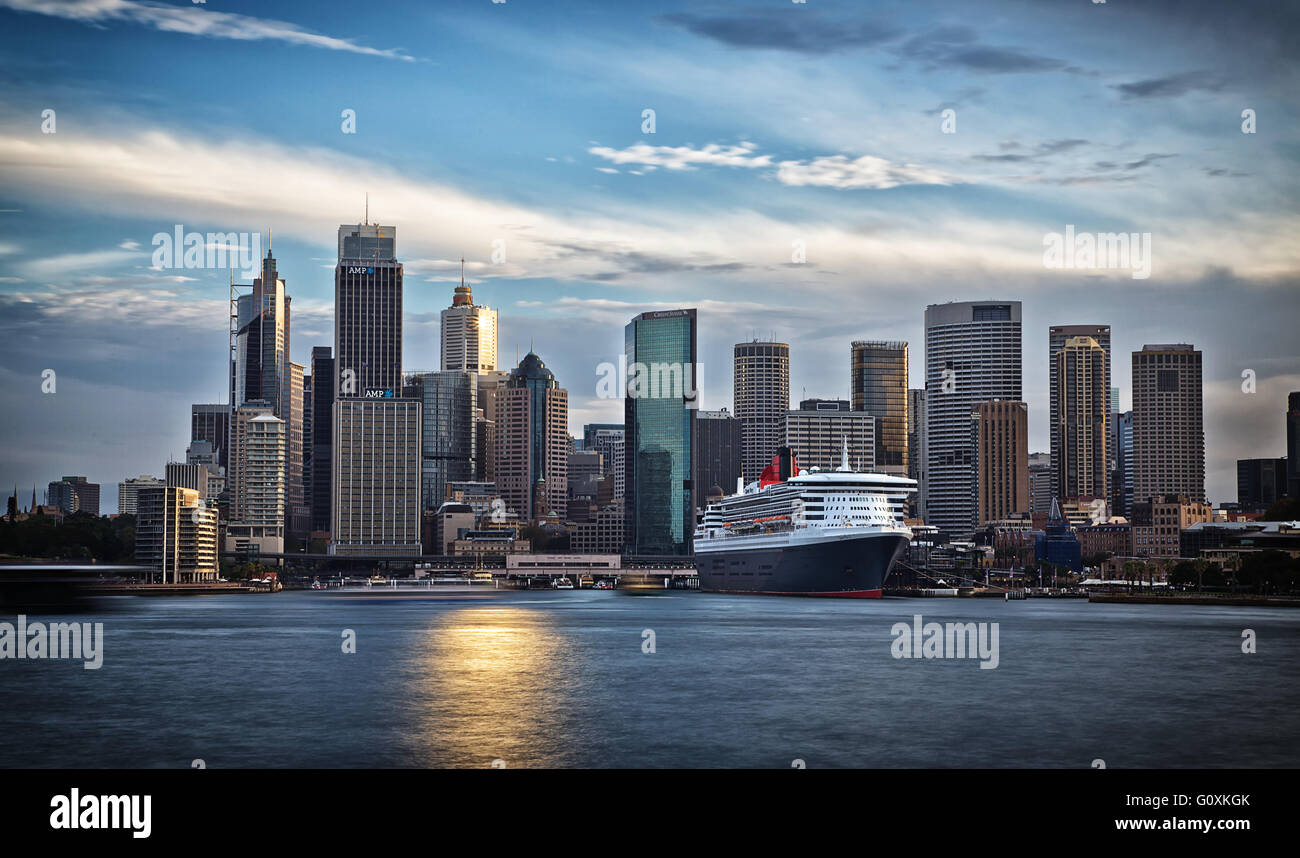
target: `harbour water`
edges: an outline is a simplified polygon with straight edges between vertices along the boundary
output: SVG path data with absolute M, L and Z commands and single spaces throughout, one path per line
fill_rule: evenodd
M 313 767 L 592 767 L 791 767 L 799 759 L 808 767 L 1089 767 L 1099 758 L 1108 767 L 1300 767 L 1300 611 L 1287 609 L 1091 604 L 1081 600 L 890 599 L 870 601 L 719 595 L 665 590 L 646 595 L 592 591 L 556 592 L 498 591 L 369 598 L 318 592 L 176 598 L 113 597 L 71 621 L 104 623 L 103 666 L 87 671 L 80 661 L 0 660 L 0 767 L 158 768 Z M 924 622 L 999 623 L 997 669 L 981 669 L 976 659 L 895 659 L 891 627 L 920 613 Z M 1241 652 L 1244 629 L 1255 631 L 1256 653 Z M 344 630 L 355 631 L 356 653 L 343 653 Z

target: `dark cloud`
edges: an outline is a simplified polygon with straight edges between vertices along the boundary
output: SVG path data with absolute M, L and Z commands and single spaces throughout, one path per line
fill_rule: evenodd
M 900 32 L 891 26 L 871 21 L 835 21 L 822 17 L 801 15 L 797 18 L 787 14 L 762 14 L 742 16 L 702 16 L 685 13 L 664 15 L 659 20 L 696 34 L 735 47 L 784 50 L 809 54 L 821 54 L 849 48 L 877 45 L 895 38 Z
M 627 250 L 609 242 L 567 243 L 550 243 L 561 255 L 588 257 L 607 264 L 614 269 L 578 275 L 578 279 L 584 279 L 600 282 L 612 282 L 630 275 L 643 274 L 659 274 L 677 272 L 694 272 L 720 274 L 737 272 L 753 267 L 748 264 L 739 262 L 717 262 L 687 259 Z
M 1065 61 L 1036 55 L 1017 48 L 979 44 L 975 31 L 968 27 L 943 27 L 908 39 L 898 50 L 902 56 L 922 63 L 932 70 L 948 70 L 960 68 L 979 73 L 994 74 L 1037 72 L 1061 70 L 1069 66 Z
M 1172 98 L 1196 91 L 1218 92 L 1226 85 L 1223 78 L 1220 74 L 1204 71 L 1193 71 L 1163 77 L 1140 80 L 1129 83 L 1113 85 L 1126 99 L 1151 98 Z
M 983 154 L 972 156 L 972 160 L 991 163 L 1021 163 L 1044 159 L 1057 154 L 1063 153 L 1088 144 L 1089 140 L 1077 138 L 1068 138 L 1042 142 L 1036 145 L 1031 152 L 1009 152 L 1009 150 L 1023 149 L 1022 145 L 1014 141 L 1007 141 L 998 145 L 1004 154 L 989 155 Z

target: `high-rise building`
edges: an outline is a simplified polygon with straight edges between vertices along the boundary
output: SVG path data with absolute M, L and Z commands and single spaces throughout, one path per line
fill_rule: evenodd
M 191 412 L 191 439 L 209 442 L 218 456 L 218 462 L 222 468 L 228 469 L 229 465 L 228 459 L 231 406 L 226 404 L 193 404 Z
M 474 424 L 477 407 L 476 373 L 454 370 L 438 372 L 407 373 L 405 384 L 407 397 L 419 400 L 422 404 L 422 503 L 425 510 L 436 511 L 446 499 L 447 482 L 470 481 L 474 479 L 477 450 Z
M 217 580 L 218 572 L 218 514 L 216 508 L 206 504 L 197 490 L 183 487 L 158 486 L 142 488 L 139 492 L 136 531 L 136 559 L 139 564 L 151 568 L 150 581 L 158 583 L 194 583 Z
M 231 404 L 236 407 L 252 401 L 266 402 L 278 418 L 285 419 L 289 411 L 291 392 L 288 381 L 290 342 L 290 301 L 269 247 L 262 263 L 261 276 L 254 278 L 252 284 L 232 287 L 250 289 L 248 294 L 232 294 L 231 314 L 233 323 L 231 375 Z
M 227 483 L 229 503 L 226 535 L 227 549 L 247 553 L 254 545 L 258 554 L 283 552 L 285 511 L 287 495 L 285 459 L 287 454 L 286 422 L 274 416 L 269 404 L 249 403 L 236 409 L 232 418 L 230 464 Z
M 135 478 L 131 478 L 119 483 L 118 492 L 118 513 L 124 515 L 136 515 L 138 511 L 138 500 L 140 489 L 161 487 L 166 485 L 165 480 L 147 475 L 141 475 Z
M 1028 471 L 1027 406 L 1024 402 L 994 401 L 977 403 L 972 416 L 975 441 L 977 477 L 977 520 L 980 525 L 1008 519 L 1014 515 L 1030 513 L 1029 475 Z
M 695 469 L 692 481 L 695 509 L 702 509 L 705 505 L 709 491 L 715 487 L 723 489 L 725 494 L 735 493 L 741 475 L 743 442 L 740 422 L 726 408 L 719 411 L 698 411 L 695 417 Z
M 505 386 L 496 390 L 496 430 L 493 473 L 501 498 L 523 521 L 535 521 L 552 514 L 563 517 L 567 509 L 569 437 L 568 432 L 568 395 L 538 355 L 530 351 L 510 373 Z
M 170 487 L 188 488 L 193 489 L 199 493 L 199 497 L 205 501 L 211 497 L 208 483 L 209 471 L 206 465 L 175 462 L 170 462 L 165 465 L 166 485 Z
M 288 396 L 285 415 L 287 447 L 286 472 L 286 533 L 303 542 L 308 538 L 310 529 L 310 511 L 306 502 L 305 473 L 305 410 L 304 405 L 305 365 L 289 360 L 287 375 Z
M 620 424 L 586 424 L 583 428 L 583 449 L 601 453 L 604 471 L 602 475 L 608 475 L 617 472 L 614 466 L 615 452 L 615 447 L 621 445 L 624 438 L 624 426 Z M 617 480 L 621 484 L 622 476 L 620 475 Z
M 1291 392 L 1288 397 L 1288 406 L 1286 414 L 1286 436 L 1288 471 L 1288 484 L 1287 493 L 1289 497 L 1300 498 L 1300 392 Z
M 1017 301 L 987 301 L 929 305 L 925 312 L 926 350 L 926 452 L 924 509 L 927 523 L 949 537 L 970 534 L 977 526 L 975 454 L 971 429 L 971 415 L 977 403 L 997 400 L 1022 401 L 1022 369 L 1021 304 Z
M 1105 385 L 1109 385 L 1113 375 L 1111 371 L 1111 330 L 1109 325 L 1087 324 L 1072 325 L 1054 325 L 1049 327 L 1049 351 L 1048 356 L 1049 378 L 1049 433 L 1054 479 L 1053 492 L 1065 500 L 1066 496 L 1060 494 L 1060 487 L 1063 483 L 1059 461 L 1060 441 L 1058 436 L 1061 419 L 1059 412 L 1060 393 L 1058 389 L 1058 354 L 1070 339 L 1078 337 L 1088 337 L 1093 339 L 1104 354 Z M 1103 395 L 1111 396 L 1108 387 Z M 1118 409 L 1117 400 L 1113 408 Z M 1116 399 L 1119 392 L 1115 389 Z
M 452 305 L 441 312 L 441 363 L 443 371 L 491 372 L 497 370 L 497 312 L 493 308 L 474 304 L 471 287 L 465 285 L 462 259 L 461 285 L 455 289 Z
M 86 476 L 64 476 L 59 480 L 48 483 L 47 505 L 58 507 L 66 514 L 77 512 L 85 512 L 95 516 L 99 516 L 100 485 L 88 482 Z
M 624 524 L 627 552 L 633 555 L 690 555 L 694 528 L 695 419 L 699 393 L 692 381 L 689 391 L 662 384 L 641 391 L 630 383 L 625 401 L 624 499 L 625 507 Z M 629 365 L 678 367 L 682 380 L 697 378 L 697 313 L 694 308 L 641 313 L 625 326 L 625 355 Z M 736 402 L 745 402 L 751 416 L 766 418 L 766 411 L 758 408 L 758 389 L 770 385 L 758 377 L 772 371 L 770 386 L 781 387 L 776 378 L 783 376 L 788 403 L 788 347 L 771 344 L 749 344 L 736 346 L 738 387 Z M 773 357 L 773 366 L 760 368 L 748 351 L 761 347 L 776 351 L 785 348 L 786 358 Z
M 421 401 L 407 398 L 373 399 L 340 397 L 334 407 L 332 482 L 331 554 L 408 556 L 421 554 Z
M 875 467 L 877 471 L 907 476 L 909 472 L 909 402 L 908 379 L 908 343 L 900 341 L 854 341 L 851 347 L 851 385 L 853 410 L 869 413 L 876 418 Z
M 1287 457 L 1275 458 L 1237 459 L 1237 502 L 1242 511 L 1251 512 L 1262 512 L 1281 498 L 1287 496 Z
M 1028 458 L 1028 474 L 1030 498 L 1030 513 L 1035 516 L 1048 516 L 1051 510 L 1054 491 L 1050 453 L 1040 452 L 1030 454 Z
M 334 405 L 332 415 L 331 501 L 330 554 L 417 556 L 421 550 L 421 402 L 401 397 L 403 266 L 396 256 L 395 227 L 369 224 L 341 225 L 338 232 L 338 260 L 335 269 Z
M 1132 355 L 1133 413 L 1133 495 L 1135 503 L 1148 502 L 1153 496 L 1182 495 L 1190 502 L 1205 502 L 1205 482 L 1202 377 L 1202 352 L 1187 344 L 1147 345 Z
M 807 399 L 800 402 L 798 409 L 787 411 L 784 443 L 795 452 L 800 469 L 819 468 L 823 470 L 833 470 L 841 466 L 846 442 L 849 467 L 856 471 L 879 470 L 874 459 L 880 445 L 875 441 L 880 419 L 875 415 L 861 410 L 852 410 L 848 400 Z
M 910 516 L 924 518 L 925 513 L 923 506 L 926 456 L 925 447 L 926 393 L 924 389 L 909 389 L 909 433 L 908 476 L 917 482 L 917 490 L 908 503 Z
M 756 341 L 734 345 L 733 372 L 734 415 L 741 423 L 743 455 L 742 472 L 746 483 L 756 481 L 783 443 L 786 413 L 790 408 L 790 360 L 788 344 Z
M 311 531 L 316 532 L 328 532 L 330 527 L 332 487 L 332 449 L 335 370 L 331 347 L 317 346 L 312 348 L 311 365 L 312 388 L 311 393 L 311 456 L 310 485 Z
M 1132 410 L 1118 413 L 1113 434 L 1116 444 L 1114 477 L 1111 490 L 1112 504 L 1112 514 L 1130 518 L 1133 501 L 1133 414 Z
M 1093 336 L 1070 336 L 1055 353 L 1052 414 L 1057 422 L 1052 433 L 1056 496 L 1064 503 L 1086 497 L 1108 500 L 1110 391 L 1108 370 L 1109 354 Z

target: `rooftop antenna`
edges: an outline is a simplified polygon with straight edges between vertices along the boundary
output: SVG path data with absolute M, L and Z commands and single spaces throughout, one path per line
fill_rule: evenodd
M 460 260 L 461 264 L 461 284 L 462 288 L 465 286 L 464 269 L 465 258 L 462 256 Z

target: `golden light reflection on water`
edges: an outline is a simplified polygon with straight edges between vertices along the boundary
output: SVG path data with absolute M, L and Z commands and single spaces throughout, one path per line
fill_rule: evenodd
M 549 618 L 540 612 L 511 607 L 475 607 L 452 611 L 440 616 L 421 639 L 409 701 L 416 707 L 415 764 L 432 767 L 488 767 L 500 759 L 509 768 L 562 765 L 565 724 L 574 701 L 565 689 L 575 657 L 572 642 L 555 630 Z

